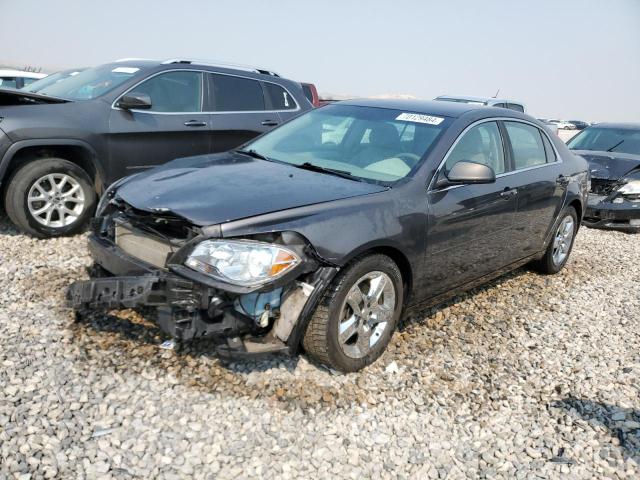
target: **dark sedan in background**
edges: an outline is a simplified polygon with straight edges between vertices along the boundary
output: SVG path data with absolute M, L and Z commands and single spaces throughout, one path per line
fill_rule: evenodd
M 232 152 L 181 159 L 117 182 L 101 200 L 88 244 L 96 262 L 91 280 L 74 283 L 67 294 L 71 305 L 81 312 L 88 308 L 155 308 L 160 328 L 179 341 L 208 335 L 219 339 L 219 354 L 242 356 L 281 351 L 296 352 L 300 346 L 314 359 L 341 371 L 355 371 L 373 362 L 384 351 L 403 312 L 433 303 L 529 262 L 543 273 L 557 273 L 566 264 L 586 203 L 588 176 L 586 160 L 574 155 L 539 122 L 517 111 L 458 103 L 372 100 L 341 102 L 308 112 Z
M 573 152 L 582 156 L 588 161 L 591 175 L 591 188 L 588 205 L 583 223 L 588 227 L 620 230 L 630 232 L 640 232 L 640 124 L 601 123 L 583 130 L 568 142 L 568 146 Z

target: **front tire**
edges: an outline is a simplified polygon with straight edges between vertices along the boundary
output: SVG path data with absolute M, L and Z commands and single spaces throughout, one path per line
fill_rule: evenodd
M 570 255 L 578 228 L 577 212 L 573 207 L 569 206 L 564 209 L 559 217 L 554 227 L 554 233 L 552 238 L 543 257 L 539 260 L 532 262 L 531 266 L 540 273 L 549 274 L 554 274 L 559 272 L 566 264 Z
M 391 338 L 401 313 L 404 293 L 401 273 L 395 262 L 385 255 L 373 254 L 356 260 L 335 278 L 311 319 L 303 339 L 303 347 L 311 358 L 332 368 L 344 372 L 351 372 L 359 370 L 371 364 L 383 353 Z
M 58 158 L 47 158 L 30 162 L 15 172 L 9 181 L 5 194 L 5 207 L 7 215 L 20 230 L 34 237 L 45 238 L 76 233 L 84 227 L 94 211 L 96 200 L 96 195 L 86 172 L 74 163 Z

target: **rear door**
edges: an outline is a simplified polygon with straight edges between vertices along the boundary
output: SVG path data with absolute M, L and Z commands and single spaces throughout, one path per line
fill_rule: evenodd
M 504 121 L 503 123 L 513 163 L 514 170 L 510 175 L 518 192 L 518 203 L 514 236 L 520 250 L 520 256 L 524 257 L 538 252 L 542 249 L 545 238 L 561 208 L 566 194 L 568 179 L 562 175 L 562 165 L 546 133 L 534 125 L 519 121 Z
M 461 135 L 448 154 L 439 174 L 444 174 L 459 161 L 468 161 L 485 164 L 491 167 L 496 174 L 496 182 L 488 184 L 468 185 L 457 185 L 439 189 L 432 185 L 429 191 L 429 215 L 428 248 L 425 267 L 426 277 L 424 281 L 427 296 L 432 296 L 469 282 L 513 262 L 516 256 L 512 238 L 512 233 L 517 201 L 517 191 L 512 177 L 508 174 L 509 166 L 500 129 L 496 121 L 478 123 Z
M 112 178 L 117 178 L 170 161 L 176 158 L 209 153 L 211 149 L 210 122 L 211 115 L 203 112 L 207 94 L 204 73 L 199 71 L 185 70 L 174 70 L 160 73 L 142 82 L 127 92 L 148 94 L 153 106 L 147 110 L 125 110 L 113 107 L 110 114 L 108 142 L 109 156 L 109 167 Z
M 244 77 L 218 73 L 208 73 L 210 97 L 210 107 L 212 111 L 212 147 L 215 152 L 226 151 L 235 148 L 280 124 L 282 119 L 278 111 L 274 106 L 274 102 L 290 105 L 294 98 L 290 96 L 271 99 L 271 93 L 275 88 L 266 87 L 264 82 Z

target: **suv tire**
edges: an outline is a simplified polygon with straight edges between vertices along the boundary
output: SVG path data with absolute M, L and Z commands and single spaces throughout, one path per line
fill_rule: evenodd
M 84 227 L 93 213 L 96 202 L 96 195 L 88 175 L 81 167 L 67 160 L 59 158 L 46 158 L 30 162 L 18 169 L 9 180 L 5 193 L 4 203 L 7 215 L 20 230 L 34 237 L 45 238 L 76 233 Z
M 388 256 L 378 254 L 357 258 L 336 277 L 328 289 L 313 315 L 307 328 L 303 340 L 303 348 L 312 359 L 342 372 L 354 372 L 371 364 L 383 353 L 391 338 L 402 311 L 403 295 L 403 283 L 399 268 Z

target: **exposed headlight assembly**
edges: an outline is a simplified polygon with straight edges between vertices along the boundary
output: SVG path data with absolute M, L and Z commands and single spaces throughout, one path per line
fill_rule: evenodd
M 282 276 L 300 263 L 300 258 L 292 251 L 279 245 L 253 241 L 235 240 L 205 240 L 196 246 L 185 262 L 187 267 L 228 283 L 243 286 L 255 286 L 266 283 Z
M 624 195 L 640 195 L 640 180 L 632 180 L 627 183 L 618 189 L 618 192 Z

